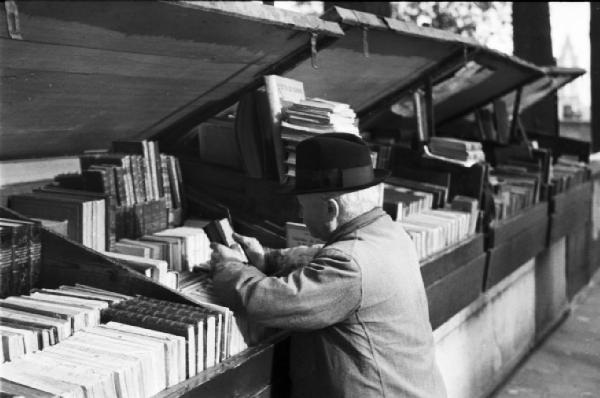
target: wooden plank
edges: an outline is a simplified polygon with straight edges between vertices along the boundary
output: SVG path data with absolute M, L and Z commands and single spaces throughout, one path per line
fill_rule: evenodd
M 490 227 L 488 235 L 487 248 L 493 248 L 498 246 L 517 235 L 537 225 L 541 227 L 543 225 L 547 227 L 548 219 L 548 202 L 541 202 L 526 209 L 517 215 L 508 219 L 501 221 Z
M 431 285 L 444 278 L 449 274 L 469 263 L 484 253 L 484 239 L 483 234 L 478 233 L 463 241 L 450 247 L 430 258 L 424 260 L 421 264 L 420 268 L 424 283 L 426 288 Z
M 216 366 L 205 371 L 198 375 L 161 392 L 153 398 L 185 398 L 200 397 L 204 398 L 237 397 L 251 397 L 269 388 L 274 396 L 284 397 L 285 385 L 289 385 L 286 371 L 287 367 L 283 361 L 288 349 L 287 334 L 280 334 L 262 343 L 224 361 Z
M 224 73 L 234 74 L 238 73 L 250 64 L 265 67 L 276 61 L 272 55 L 268 56 L 259 53 L 249 54 L 244 57 L 212 58 L 211 60 L 150 54 L 129 53 L 110 50 L 58 45 L 53 43 L 41 43 L 15 40 L 0 38 L 0 50 L 3 56 L 2 69 L 23 69 L 29 71 L 47 71 L 77 74 L 96 74 L 145 78 L 165 79 L 177 84 L 177 80 L 188 81 L 191 85 L 196 79 L 205 82 L 212 80 L 221 80 Z M 197 47 L 200 54 L 210 54 L 210 49 L 215 44 L 202 44 Z M 6 76 L 9 72 L 1 71 Z
M 571 300 L 589 281 L 592 275 L 590 271 L 594 266 L 590 264 L 590 224 L 588 222 L 583 226 L 574 230 L 566 237 L 567 242 L 566 253 L 567 294 L 568 299 Z
M 450 95 L 444 95 L 443 100 L 435 102 L 436 119 L 439 124 L 452 119 L 457 118 L 483 106 L 494 100 L 543 75 L 542 70 L 532 64 L 527 63 L 517 58 L 508 56 L 493 50 L 483 48 L 473 54 L 469 59 L 493 72 L 488 77 L 474 84 L 469 82 L 464 89 L 453 91 Z
M 16 158 L 73 154 L 81 153 L 84 149 L 109 147 L 111 141 L 136 136 L 141 130 L 149 128 L 158 120 L 170 117 L 173 111 L 202 96 L 209 102 L 218 100 L 224 93 L 223 88 L 214 86 L 215 82 L 206 77 L 204 81 L 177 82 L 167 79 L 146 79 L 124 76 L 68 74 L 57 72 L 22 71 L 4 70 L 12 76 L 3 76 L 0 81 L 0 90 L 9 101 L 4 101 L 0 111 L 2 144 L 0 148 L 0 158 Z M 244 80 L 228 81 L 228 87 L 243 87 Z M 43 146 L 32 147 L 31 142 L 44 142 Z M 249 68 L 248 73 L 257 72 Z
M 481 253 L 479 256 L 464 264 L 460 267 L 427 287 L 426 291 L 428 299 L 430 321 L 433 329 L 435 329 L 476 299 L 482 293 L 483 280 L 487 257 L 487 253 Z
M 489 255 L 485 280 L 485 289 L 488 289 L 496 284 L 518 268 L 528 260 L 532 258 L 545 249 L 548 229 L 548 219 L 547 217 L 538 222 L 530 224 L 530 228 L 524 230 L 504 240 L 489 251 Z

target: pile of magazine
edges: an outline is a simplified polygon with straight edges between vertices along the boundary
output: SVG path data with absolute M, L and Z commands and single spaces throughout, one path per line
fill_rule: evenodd
M 463 162 L 467 165 L 485 161 L 485 155 L 482 148 L 482 144 L 478 142 L 459 139 L 444 137 L 431 137 L 428 148 L 431 154 L 435 157 L 453 160 L 459 162 Z

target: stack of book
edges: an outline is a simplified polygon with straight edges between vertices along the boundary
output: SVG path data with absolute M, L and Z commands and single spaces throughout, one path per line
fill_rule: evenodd
M 458 243 L 476 232 L 479 215 L 478 200 L 462 196 L 456 196 L 452 202 L 448 203 L 448 187 L 399 177 L 390 177 L 384 185 L 384 197 L 383 208 L 394 220 L 398 221 L 413 240 L 420 260 L 424 259 L 450 246 Z
M 556 193 L 564 192 L 572 187 L 582 183 L 589 179 L 590 171 L 588 166 L 584 162 L 580 162 L 578 159 L 563 155 L 556 160 L 556 163 L 551 166 L 551 180 L 554 191 Z
M 322 133 L 331 133 L 335 132 L 359 135 L 358 123 L 355 113 L 348 104 L 326 100 L 318 98 L 310 98 L 301 100 L 283 109 L 283 117 L 281 123 L 281 139 L 284 146 L 285 162 L 288 176 L 295 176 L 295 148 L 300 141 Z
M 143 236 L 137 239 L 122 239 L 117 242 L 111 252 L 104 252 L 104 254 L 131 267 L 135 270 L 170 288 L 177 289 L 178 285 L 179 273 L 183 271 L 190 271 L 198 267 L 207 269 L 211 253 L 209 240 L 203 228 L 197 227 L 185 226 L 167 229 Z
M 81 285 L 62 286 L 58 289 L 43 289 L 27 297 L 13 297 L 0 301 L 2 311 L 0 329 L 3 346 L 0 369 L 2 376 L 0 391 L 20 396 L 127 397 L 150 397 L 207 369 L 246 348 L 243 337 L 231 312 L 226 308 L 208 303 L 195 306 L 139 296 L 133 297 Z
M 513 216 L 525 209 L 539 202 L 542 179 L 541 173 L 526 167 L 509 165 L 500 165 L 490 172 L 489 180 L 494 196 L 494 203 L 495 209 L 494 220 L 499 221 Z
M 352 110 L 348 104 L 316 98 L 308 98 L 292 104 L 283 110 L 282 130 L 282 138 L 285 131 L 311 134 L 313 135 L 322 133 L 337 132 L 342 132 L 359 135 L 359 131 L 357 125 L 356 113 Z
M 0 297 L 6 297 L 10 295 L 16 295 L 29 293 L 30 289 L 38 284 L 41 267 L 41 249 L 40 228 L 39 223 L 4 218 L 0 218 Z
M 113 152 L 103 151 L 89 151 L 80 156 L 81 174 L 68 174 L 55 177 L 56 184 L 61 188 L 75 190 L 84 190 L 104 194 L 108 198 L 109 210 L 113 214 L 114 222 L 112 238 L 106 248 L 110 248 L 118 238 L 133 238 L 165 228 L 169 225 L 180 225 L 181 211 L 183 205 L 182 178 L 179 163 L 176 157 L 159 153 L 158 142 L 141 140 L 139 141 L 115 141 L 112 145 Z
M 485 162 L 485 155 L 480 142 L 471 141 L 445 137 L 431 137 L 428 147 L 432 155 L 453 160 L 460 162 L 470 163 Z
M 98 325 L 100 321 L 100 312 L 111 304 L 127 300 L 128 296 L 102 291 L 84 286 L 62 286 L 58 289 L 41 289 L 27 296 L 13 296 L 0 300 L 0 334 L 2 338 L 2 362 L 13 361 L 31 353 L 46 349 L 61 342 L 81 330 Z

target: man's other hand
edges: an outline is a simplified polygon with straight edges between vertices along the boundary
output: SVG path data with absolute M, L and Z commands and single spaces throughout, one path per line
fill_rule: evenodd
M 234 232 L 232 236 L 235 241 L 241 246 L 246 254 L 251 265 L 252 265 L 259 269 L 260 271 L 265 272 L 265 258 L 264 260 L 265 253 L 263 247 L 258 240 L 254 238 L 241 235 Z
M 210 246 L 212 250 L 210 263 L 211 267 L 211 271 L 214 272 L 217 268 L 222 266 L 228 262 L 234 261 L 244 263 L 246 260 L 242 254 L 241 247 L 237 244 L 233 244 L 231 248 L 221 244 L 213 242 Z

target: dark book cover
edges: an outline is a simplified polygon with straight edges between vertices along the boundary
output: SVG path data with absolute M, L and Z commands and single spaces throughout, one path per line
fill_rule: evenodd
M 65 188 L 74 189 L 85 189 L 84 186 L 85 183 L 83 175 L 78 173 L 70 173 L 66 174 L 60 174 L 54 177 L 54 181 L 60 186 Z
M 128 167 L 128 162 L 127 155 L 118 153 L 95 153 L 93 154 L 88 153 L 80 155 L 80 161 L 81 171 L 86 170 L 92 165 L 102 165 L 106 164 L 115 165 L 119 167 Z
M 166 205 L 167 209 L 174 208 L 173 203 L 171 185 L 169 173 L 169 160 L 167 155 L 161 154 L 160 157 L 161 165 L 164 196 L 166 201 Z
M 180 188 L 180 183 L 178 179 L 176 166 L 175 161 L 175 157 L 171 155 L 167 155 L 168 165 L 168 171 L 170 183 L 171 191 L 171 195 L 173 203 L 173 207 L 177 209 L 182 207 L 182 200 Z
M 159 147 L 159 143 L 156 141 L 149 141 L 150 146 L 150 150 L 153 151 L 153 155 L 152 160 L 154 161 L 154 165 L 156 178 L 156 184 L 158 195 L 156 199 L 160 198 L 164 196 L 164 191 L 162 177 L 162 169 L 160 157 Z
M 29 294 L 30 282 L 29 233 L 28 228 L 25 224 L 20 223 L 16 220 L 2 218 L 0 221 L 0 226 L 9 229 L 11 234 L 10 240 L 12 260 L 10 263 L 10 282 L 8 290 L 9 295 Z
M 73 197 L 68 198 L 46 193 L 32 193 L 30 194 L 14 195 L 9 198 L 9 208 L 10 208 L 27 216 L 57 220 L 62 220 L 66 219 L 69 221 L 68 230 L 68 237 L 76 242 L 83 243 L 83 223 L 84 217 L 90 217 L 90 214 L 84 214 L 84 199 Z

